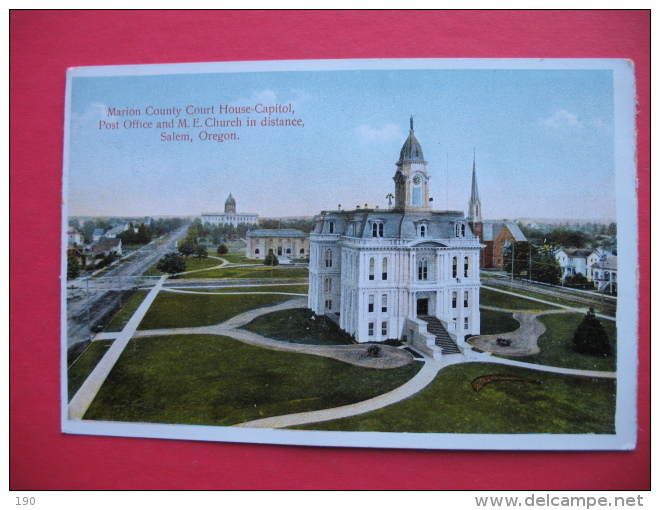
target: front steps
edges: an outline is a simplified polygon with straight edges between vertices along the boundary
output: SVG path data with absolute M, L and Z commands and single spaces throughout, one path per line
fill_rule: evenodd
M 427 323 L 427 331 L 435 336 L 435 345 L 441 348 L 441 352 L 443 355 L 454 354 L 461 354 L 461 351 L 455 342 L 451 337 L 439 319 L 432 316 L 425 315 L 417 317 Z

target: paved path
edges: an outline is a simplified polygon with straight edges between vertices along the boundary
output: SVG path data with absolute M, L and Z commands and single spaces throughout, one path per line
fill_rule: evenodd
M 187 290 L 175 288 L 164 288 L 163 291 L 166 292 L 192 294 L 224 295 L 228 295 L 263 294 L 275 294 L 279 295 L 302 296 L 307 296 L 307 294 L 298 293 L 276 292 L 261 291 L 255 292 L 213 292 L 203 291 Z
M 444 367 L 454 363 L 448 360 L 449 356 L 444 359 L 436 361 L 428 358 L 419 372 L 405 384 L 389 392 L 365 401 L 334 408 L 316 411 L 285 415 L 256 420 L 235 425 L 233 427 L 258 428 L 281 428 L 333 420 L 370 412 L 396 403 L 412 396 L 422 390 L 433 381 L 438 372 Z
M 123 329 L 118 335 L 113 343 L 69 403 L 68 408 L 69 417 L 82 419 L 89 406 L 95 397 L 126 346 L 132 337 L 141 321 L 162 287 L 167 276 L 162 276 L 146 297 Z
M 571 311 L 575 313 L 585 313 L 586 308 L 577 308 L 544 300 L 527 296 L 517 293 L 506 291 L 493 287 L 482 285 L 481 288 L 486 289 L 497 292 L 537 302 Z M 609 320 L 616 320 L 616 318 L 611 316 L 601 314 L 597 314 L 598 317 L 603 318 Z

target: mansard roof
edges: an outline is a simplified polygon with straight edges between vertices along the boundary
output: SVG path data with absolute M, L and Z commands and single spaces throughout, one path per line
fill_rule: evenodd
M 248 231 L 247 236 L 254 237 L 276 237 L 299 238 L 303 238 L 308 237 L 308 235 L 299 230 L 291 229 L 262 229 L 260 230 Z

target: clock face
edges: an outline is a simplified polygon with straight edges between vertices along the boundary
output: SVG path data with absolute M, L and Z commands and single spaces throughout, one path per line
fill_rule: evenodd
M 415 185 L 419 185 L 420 184 L 422 180 L 420 176 L 418 175 L 417 175 L 413 178 L 413 182 Z

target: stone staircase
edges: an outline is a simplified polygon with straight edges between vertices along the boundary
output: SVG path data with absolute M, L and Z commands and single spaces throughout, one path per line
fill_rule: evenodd
M 428 324 L 427 331 L 435 336 L 435 344 L 441 348 L 442 354 L 460 354 L 461 351 L 442 324 L 440 320 L 432 316 L 425 315 L 417 317 Z

